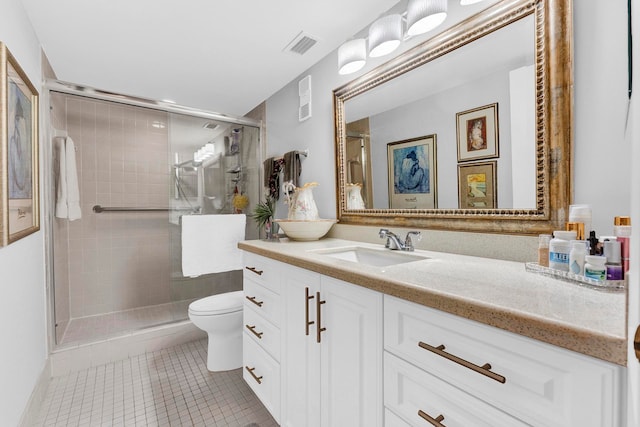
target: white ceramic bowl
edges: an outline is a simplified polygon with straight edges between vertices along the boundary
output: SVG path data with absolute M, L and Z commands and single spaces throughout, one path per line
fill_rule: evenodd
M 317 240 L 324 236 L 334 224 L 338 221 L 334 219 L 301 220 L 293 220 L 277 219 L 275 221 L 289 238 L 293 240 L 304 241 L 310 241 Z

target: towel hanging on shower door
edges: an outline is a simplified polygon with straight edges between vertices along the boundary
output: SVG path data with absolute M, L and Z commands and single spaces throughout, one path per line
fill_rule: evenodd
M 71 221 L 82 218 L 79 200 L 79 192 L 77 171 L 75 149 L 75 145 L 72 139 L 68 137 L 54 137 L 54 150 L 57 156 L 58 174 L 57 173 L 55 216 L 59 218 L 67 219 Z

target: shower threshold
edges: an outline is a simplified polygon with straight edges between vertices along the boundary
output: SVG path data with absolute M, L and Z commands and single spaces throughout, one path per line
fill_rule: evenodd
M 190 299 L 120 311 L 71 319 L 62 338 L 57 347 L 61 348 L 103 340 L 141 330 L 183 321 L 188 319 L 188 306 L 194 299 Z

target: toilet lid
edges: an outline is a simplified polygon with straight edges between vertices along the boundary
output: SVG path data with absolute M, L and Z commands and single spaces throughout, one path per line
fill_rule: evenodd
M 189 312 L 199 315 L 209 315 L 230 313 L 240 311 L 242 310 L 243 302 L 243 291 L 235 291 L 211 296 L 200 299 L 193 302 L 189 305 Z

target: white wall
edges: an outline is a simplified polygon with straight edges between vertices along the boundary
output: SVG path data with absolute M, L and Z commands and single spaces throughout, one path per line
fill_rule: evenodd
M 630 165 L 628 160 L 631 147 L 624 137 L 626 110 L 627 66 L 626 1 L 606 2 L 594 0 L 574 0 L 575 70 L 575 177 L 575 203 L 590 203 L 593 207 L 593 225 L 599 234 L 611 234 L 613 216 L 628 214 L 630 209 Z M 279 155 L 292 149 L 310 148 L 310 157 L 303 161 L 302 182 L 317 181 L 321 185 L 313 191 L 321 217 L 332 218 L 336 216 L 333 111 L 332 90 L 363 74 L 390 57 L 369 60 L 367 66 L 359 72 L 348 76 L 339 76 L 337 72 L 337 53 L 333 52 L 299 77 L 312 74 L 313 106 L 313 118 L 301 123 L 297 121 L 298 96 L 296 79 L 267 100 L 267 155 Z M 286 210 L 279 206 L 277 216 L 286 217 Z
M 47 356 L 45 315 L 46 311 L 43 244 L 43 232 L 40 231 L 8 246 L 0 249 L 0 344 L 3 348 L 0 352 L 0 426 L 14 426 L 18 424 L 32 391 L 45 364 Z M 39 43 L 25 12 L 20 0 L 4 0 L 0 17 L 0 38 L 8 47 L 35 86 L 40 92 L 41 84 L 41 53 Z

